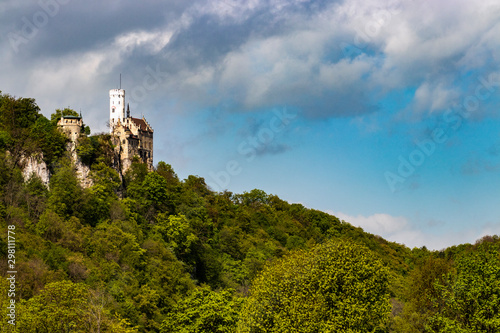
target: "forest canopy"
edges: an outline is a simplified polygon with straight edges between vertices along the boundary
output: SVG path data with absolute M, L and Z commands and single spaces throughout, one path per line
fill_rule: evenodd
M 57 119 L 64 115 L 76 115 L 72 109 L 56 110 L 49 119 L 42 115 L 34 99 L 18 98 L 0 93 L 0 246 L 2 250 L 0 290 L 1 327 L 16 332 L 364 332 L 492 332 L 500 331 L 500 242 L 498 236 L 487 236 L 473 244 L 464 244 L 437 251 L 413 248 L 387 241 L 326 213 L 282 200 L 278 196 L 256 189 L 240 194 L 212 191 L 201 177 L 192 175 L 182 181 L 168 163 L 160 161 L 152 171 L 138 161 L 123 175 L 113 165 L 113 149 L 109 134 L 92 134 L 84 127 L 75 148 L 79 161 L 90 168 L 91 186 L 84 187 L 77 175 L 74 160 L 68 150 L 68 139 L 57 128 Z M 16 326 L 8 324 L 8 230 L 15 230 L 16 304 Z M 45 162 L 51 174 L 48 185 L 36 176 L 25 177 L 23 160 L 28 156 L 35 156 Z

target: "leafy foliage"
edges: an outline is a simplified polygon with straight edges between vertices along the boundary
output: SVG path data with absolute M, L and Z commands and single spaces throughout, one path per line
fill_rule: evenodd
M 308 251 L 298 251 L 270 265 L 257 277 L 244 306 L 239 324 L 239 331 L 256 333 L 261 332 L 373 332 L 382 331 L 390 310 L 387 271 L 376 257 L 367 250 L 353 243 L 343 242 L 327 242 Z
M 188 333 L 194 332 L 199 333 L 225 333 L 236 332 L 236 326 L 242 299 L 234 296 L 231 290 L 223 290 L 219 292 L 213 291 L 208 286 L 201 286 L 193 291 L 185 298 L 174 306 L 174 307 L 167 315 L 161 326 L 160 332 L 171 333 L 171 332 Z
M 90 290 L 89 287 L 83 284 L 76 284 L 69 281 L 61 281 L 47 284 L 40 294 L 21 304 L 21 317 L 16 328 L 19 332 L 33 333 L 66 332 L 76 332 L 80 333 L 91 332 L 135 333 L 138 331 L 129 325 L 128 321 L 112 317 L 105 308 L 106 301 L 103 294 L 98 291 Z
M 69 108 L 65 108 L 63 109 L 56 109 L 54 113 L 51 115 L 51 119 L 50 121 L 55 125 L 57 125 L 57 122 L 64 116 L 69 116 L 78 117 L 79 115 L 76 111 Z
M 34 99 L 26 98 L 15 98 L 9 95 L 2 95 L 0 92 L 0 149 L 7 149 L 13 156 L 15 161 L 21 160 L 24 156 L 41 154 L 48 165 L 54 162 L 64 154 L 65 150 L 66 139 L 64 135 L 57 130 L 57 126 L 39 113 L 40 109 L 36 104 Z
M 63 332 L 74 331 L 79 327 L 84 327 L 84 309 L 86 302 L 87 286 L 80 284 L 76 284 L 66 281 L 62 281 L 48 284 L 40 294 L 30 299 L 24 304 L 23 319 L 20 323 L 19 329 L 23 332 L 53 332 L 58 331 Z
M 77 154 L 83 163 L 88 166 L 92 166 L 94 164 L 103 163 L 109 166 L 112 165 L 113 160 L 114 156 L 112 144 L 110 134 L 100 134 L 92 136 L 85 135 L 87 133 L 82 133 L 78 139 L 76 147 Z
M 42 115 L 34 99 L 14 97 L 0 93 L 0 219 L 1 275 L 6 273 L 7 225 L 16 227 L 16 244 L 18 332 L 354 332 L 495 332 L 500 330 L 500 276 L 499 237 L 486 236 L 474 245 L 462 244 L 439 252 L 407 247 L 387 241 L 326 213 L 288 202 L 257 189 L 240 194 L 211 192 L 203 178 L 192 175 L 181 181 L 169 164 L 160 161 L 153 172 L 137 160 L 124 176 L 115 171 L 114 148 L 109 134 L 90 135 L 90 129 L 80 135 L 75 149 L 81 161 L 89 167 L 93 185 L 83 189 L 67 148 L 67 139 L 56 127 L 61 115 L 78 115 L 71 109 L 56 110 L 49 120 Z M 28 157 L 43 158 L 52 174 L 48 188 L 37 176 L 24 179 L 22 162 Z M 2 326 L 6 323 L 6 297 L 0 297 Z M 8 285 L 4 277 L 0 281 L 1 293 L 6 296 Z
M 500 330 L 500 261 L 498 244 L 492 244 L 487 242 L 479 245 L 473 253 L 461 255 L 457 258 L 454 272 L 447 275 L 442 281 L 435 281 L 435 287 L 439 292 L 437 296 L 431 298 L 433 304 L 439 311 L 431 317 L 427 326 L 429 332 L 492 332 Z

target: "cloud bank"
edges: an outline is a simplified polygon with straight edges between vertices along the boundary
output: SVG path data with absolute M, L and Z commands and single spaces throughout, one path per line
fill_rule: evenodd
M 402 216 L 393 216 L 389 214 L 379 213 L 368 216 L 359 215 L 353 216 L 339 212 L 327 211 L 331 214 L 355 226 L 360 227 L 365 231 L 382 237 L 390 241 L 396 242 L 407 246 L 411 248 L 425 246 L 431 250 L 441 250 L 457 244 L 472 243 L 486 235 L 498 234 L 500 231 L 500 227 L 495 225 L 483 225 L 478 228 L 471 228 L 466 230 L 456 231 L 449 231 L 444 234 L 437 234 L 432 230 L 426 230 L 412 224 L 410 220 Z M 431 220 L 427 225 L 427 229 L 430 229 L 437 223 Z
M 159 1 L 149 0 L 137 5 L 134 1 L 79 2 L 67 0 L 51 0 L 23 3 L 11 0 L 3 3 L 0 8 L 2 39 L 1 59 L 10 82 L 2 82 L 6 90 L 22 91 L 31 96 L 45 96 L 62 104 L 61 91 L 65 90 L 73 97 L 94 93 L 117 82 L 117 73 L 122 72 L 129 91 L 141 86 L 148 75 L 148 68 L 159 68 L 164 78 L 159 86 L 146 91 L 150 98 L 161 96 L 166 100 L 174 100 L 183 111 L 196 107 L 221 107 L 231 112 L 247 112 L 277 105 L 287 105 L 300 108 L 306 116 L 314 118 L 342 117 L 367 114 L 379 111 L 378 99 L 394 90 L 411 90 L 415 92 L 409 111 L 420 114 L 444 111 L 460 100 L 459 96 L 474 88 L 477 77 L 491 73 L 499 59 L 500 38 L 496 32 L 500 29 L 500 4 L 495 1 L 470 2 L 465 0 L 451 1 L 333 1 L 279 0 Z M 36 34 L 13 47 L 12 34 L 27 35 L 26 21 L 36 26 Z M 44 12 L 47 18 L 45 22 L 35 15 Z M 89 105 L 92 101 L 76 99 L 79 104 Z

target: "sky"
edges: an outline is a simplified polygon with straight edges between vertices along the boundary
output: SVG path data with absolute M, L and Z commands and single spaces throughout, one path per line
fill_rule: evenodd
M 109 90 L 121 85 L 134 117 L 144 116 L 154 129 L 154 160 L 168 162 L 182 179 L 192 174 L 202 177 L 213 190 L 240 193 L 257 188 L 291 202 L 330 213 L 367 231 L 408 246 L 439 249 L 476 240 L 486 234 L 500 234 L 500 68 L 500 2 L 493 0 L 475 2 L 468 0 L 288 0 L 143 0 L 112 0 L 102 1 L 52 0 L 26 1 L 4 0 L 0 3 L 0 91 L 14 96 L 35 98 L 44 115 L 49 116 L 55 109 L 69 107 L 81 113 L 94 133 L 106 132 L 109 115 Z

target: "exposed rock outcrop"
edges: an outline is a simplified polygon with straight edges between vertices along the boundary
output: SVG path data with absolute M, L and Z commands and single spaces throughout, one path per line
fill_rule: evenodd
M 47 165 L 43 159 L 43 154 L 30 155 L 26 157 L 22 156 L 19 161 L 19 166 L 21 169 L 25 181 L 27 181 L 34 175 L 41 179 L 41 180 L 45 186 L 49 187 L 51 173 Z M 93 185 L 93 181 L 90 175 L 90 168 L 86 165 L 82 163 L 81 159 L 77 156 L 76 146 L 74 142 L 67 143 L 67 150 L 70 155 L 76 170 L 76 174 L 83 188 L 88 188 Z
M 93 185 L 93 181 L 90 175 L 90 169 L 87 165 L 83 164 L 80 158 L 77 153 L 76 146 L 76 142 L 69 142 L 67 145 L 67 150 L 70 154 L 72 160 L 76 169 L 76 174 L 83 188 L 88 188 Z
M 33 175 L 35 175 L 40 178 L 43 183 L 47 186 L 49 185 L 51 175 L 50 171 L 47 166 L 43 159 L 43 154 L 33 155 L 26 157 L 21 157 L 19 164 L 20 164 L 25 181 L 29 180 Z

